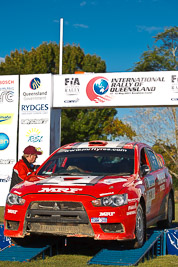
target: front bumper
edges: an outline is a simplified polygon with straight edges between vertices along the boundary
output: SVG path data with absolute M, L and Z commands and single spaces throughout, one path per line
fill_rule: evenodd
M 24 237 L 25 235 L 36 234 L 49 234 L 65 236 L 86 237 L 91 237 L 98 240 L 120 240 L 135 239 L 135 229 L 136 211 L 129 212 L 128 205 L 117 207 L 93 207 L 92 202 L 91 202 L 94 198 L 90 196 L 57 194 L 59 195 L 49 194 L 47 195 L 33 195 L 26 197 L 26 203 L 22 206 L 15 205 L 11 206 L 6 205 L 5 212 L 5 222 L 4 235 L 11 237 Z

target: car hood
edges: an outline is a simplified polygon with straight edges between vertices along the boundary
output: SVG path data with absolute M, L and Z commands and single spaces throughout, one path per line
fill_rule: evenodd
M 52 193 L 57 194 L 55 193 L 61 194 L 65 193 L 72 194 L 76 194 L 89 195 L 97 198 L 103 196 L 111 194 L 116 194 L 120 192 L 123 188 L 129 186 L 133 182 L 134 176 L 55 176 L 46 178 L 38 176 L 39 180 L 35 182 L 30 182 L 26 181 L 15 186 L 10 192 L 15 193 L 21 196 L 28 194 L 39 194 L 37 193 L 43 194 Z

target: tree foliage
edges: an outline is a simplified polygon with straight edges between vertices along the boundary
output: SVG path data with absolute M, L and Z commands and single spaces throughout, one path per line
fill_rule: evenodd
M 11 55 L 5 57 L 5 62 L 0 63 L 0 75 L 28 74 L 39 73 L 46 73 L 59 74 L 59 46 L 55 43 L 49 43 L 49 45 L 45 42 L 35 49 L 33 48 L 29 51 L 25 50 L 21 51 L 15 50 L 15 52 L 11 52 Z M 94 72 L 102 73 L 106 71 L 106 66 L 105 61 L 101 60 L 101 58 L 95 55 L 88 55 L 90 54 L 85 55 L 83 50 L 79 46 L 73 45 L 66 45 L 63 49 L 63 74 L 73 74 L 77 70 L 82 70 L 85 72 L 89 71 Z
M 131 140 L 135 134 L 130 125 L 124 123 L 116 117 L 117 112 L 115 108 L 111 109 L 66 109 L 62 110 L 61 144 L 78 141 L 83 141 L 95 139 L 111 139 L 120 136 L 126 136 Z M 29 52 L 25 50 L 12 52 L 10 56 L 6 56 L 5 62 L 0 64 L 0 75 L 29 74 L 48 73 L 59 74 L 59 46 L 54 43 L 44 43 L 35 49 L 33 48 Z M 106 66 L 105 61 L 101 60 L 101 58 L 95 55 L 85 55 L 84 51 L 79 46 L 73 45 L 72 46 L 68 44 L 63 49 L 63 74 L 74 74 L 76 70 L 81 70 L 87 72 L 104 73 L 106 70 Z
M 105 140 L 118 138 L 119 136 L 126 137 L 132 140 L 136 133 L 132 129 L 129 124 L 125 124 L 120 120 L 116 117 L 115 117 L 117 113 L 116 109 L 108 108 L 106 109 L 79 109 L 72 110 L 74 109 L 69 109 L 65 110 L 62 114 L 62 130 L 63 132 L 61 141 L 63 145 L 70 142 L 81 141 L 85 141 L 96 140 L 100 139 Z
M 150 48 L 141 55 L 140 61 L 136 63 L 133 69 L 133 71 L 165 71 L 178 70 L 178 27 L 172 27 L 168 29 L 167 29 L 162 33 L 157 34 L 154 38 L 155 38 L 155 43 L 159 45 L 159 46 L 154 45 L 152 49 Z

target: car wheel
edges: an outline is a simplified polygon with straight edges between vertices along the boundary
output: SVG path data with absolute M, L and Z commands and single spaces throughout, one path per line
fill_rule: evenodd
M 136 220 L 135 235 L 136 237 L 134 245 L 134 248 L 137 248 L 142 247 L 143 243 L 144 245 L 146 232 L 145 219 L 144 212 L 142 207 L 141 204 L 139 204 L 137 209 Z
M 172 226 L 173 214 L 173 200 L 171 195 L 169 195 L 167 207 L 167 219 L 163 221 L 159 221 L 157 224 L 159 228 L 163 229 L 166 228 L 170 228 Z

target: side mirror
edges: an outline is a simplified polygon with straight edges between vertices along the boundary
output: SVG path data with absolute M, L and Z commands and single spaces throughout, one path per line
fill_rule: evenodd
M 141 166 L 140 169 L 140 173 L 141 177 L 142 177 L 149 173 L 150 171 L 150 169 L 148 165 L 145 164 Z

